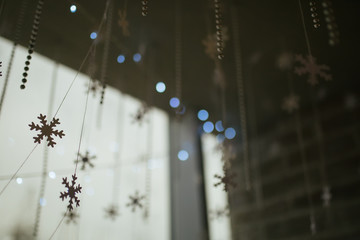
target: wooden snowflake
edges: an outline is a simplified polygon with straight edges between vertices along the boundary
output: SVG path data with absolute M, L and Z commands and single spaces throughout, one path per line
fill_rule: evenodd
M 60 198 L 61 198 L 63 202 L 65 198 L 69 197 L 69 204 L 67 207 L 69 211 L 72 211 L 73 209 L 73 203 L 76 203 L 76 207 L 81 206 L 79 205 L 80 201 L 76 195 L 76 194 L 81 193 L 81 190 L 82 188 L 79 183 L 77 187 L 76 184 L 76 182 L 77 178 L 75 173 L 72 177 L 71 186 L 70 184 L 67 180 L 67 177 L 63 178 L 63 180 L 62 184 L 64 184 L 68 191 L 60 192 Z
M 326 65 L 319 65 L 316 63 L 316 59 L 312 56 L 308 55 L 306 58 L 301 55 L 296 55 L 294 60 L 298 62 L 303 66 L 299 67 L 295 67 L 295 73 L 300 76 L 303 75 L 307 74 L 309 75 L 308 82 L 312 85 L 317 85 L 319 81 L 318 77 L 322 78 L 327 81 L 328 81 L 332 80 L 332 76 L 326 72 L 330 70 L 330 68 Z
M 218 208 L 214 210 L 212 210 L 209 212 L 209 216 L 211 220 L 219 219 L 224 217 L 228 217 L 229 215 L 229 209 L 227 205 L 225 208 Z
M 105 209 L 105 215 L 106 213 L 105 217 L 112 219 L 110 220 L 115 220 L 119 214 L 118 207 L 119 206 L 114 205 L 110 205 L 109 207 Z
M 140 107 L 137 111 L 132 117 L 133 119 L 132 123 L 136 123 L 136 122 L 140 124 L 141 126 L 141 124 L 144 120 L 146 114 L 149 110 L 149 106 L 144 102 L 143 101 Z
M 132 212 L 134 212 L 136 209 L 136 207 L 142 208 L 143 206 L 141 202 L 144 198 L 145 200 L 145 195 L 141 196 L 139 194 L 137 190 L 133 196 L 129 196 L 130 200 L 130 202 L 125 206 L 130 207 L 132 208 Z
M 330 190 L 330 187 L 328 186 L 324 186 L 322 190 L 323 190 L 322 196 L 323 204 L 324 207 L 328 207 L 330 206 L 330 202 L 332 197 Z
M 205 54 L 209 56 L 208 57 L 214 60 L 218 59 L 217 56 L 218 55 L 217 48 L 217 39 L 216 34 L 209 34 L 202 42 L 205 47 Z M 223 27 L 222 29 L 223 45 L 224 49 L 225 47 L 225 43 L 229 38 L 228 33 L 227 33 L 228 31 L 227 27 Z
M 288 112 L 289 113 L 291 113 L 296 110 L 299 109 L 299 96 L 298 96 L 294 94 L 290 94 L 290 95 L 283 99 L 282 109 Z
M 119 9 L 118 13 L 119 17 L 118 24 L 119 26 L 122 30 L 123 35 L 126 36 L 130 36 L 130 33 L 128 29 L 129 25 L 129 23 L 126 18 L 127 17 L 127 13 L 126 10 L 123 10 Z
M 27 126 L 31 127 L 30 128 L 30 130 L 34 130 L 42 132 L 35 137 L 33 137 L 34 141 L 34 143 L 38 143 L 40 144 L 43 139 L 44 136 L 47 137 L 48 146 L 54 147 L 56 143 L 53 138 L 52 135 L 57 136 L 61 138 L 66 135 L 63 132 L 63 130 L 59 131 L 58 130 L 54 130 L 54 127 L 59 124 L 60 124 L 59 119 L 52 118 L 54 119 L 49 123 L 51 124 L 47 124 L 46 115 L 39 114 L 41 115 L 37 118 L 40 119 L 41 126 L 33 122 Z
M 85 155 L 82 155 L 80 152 L 79 155 L 80 159 L 76 159 L 75 162 L 76 163 L 82 162 L 80 163 L 82 163 L 81 170 L 85 170 L 85 169 L 87 165 L 92 168 L 94 167 L 94 164 L 90 161 L 96 158 L 96 156 L 95 155 L 91 156 L 89 155 L 89 151 L 86 151 Z
M 79 214 L 78 214 L 74 211 L 71 211 L 67 212 L 64 214 L 66 219 L 66 223 L 68 224 L 72 223 L 76 224 L 77 222 L 78 217 L 79 219 Z
M 230 187 L 230 186 L 234 188 L 238 185 L 232 180 L 238 175 L 235 173 L 230 173 L 230 169 L 224 163 L 223 170 L 224 175 L 222 176 L 215 174 L 214 177 L 220 180 L 219 182 L 214 184 L 215 188 L 216 187 L 220 185 L 224 185 L 224 191 L 227 192 L 229 191 Z

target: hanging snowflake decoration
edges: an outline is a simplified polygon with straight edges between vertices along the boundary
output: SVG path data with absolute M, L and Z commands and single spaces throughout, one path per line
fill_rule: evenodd
M 33 122 L 27 126 L 31 127 L 30 128 L 30 130 L 40 131 L 42 133 L 40 133 L 35 137 L 33 137 L 34 141 L 34 143 L 38 143 L 40 144 L 43 139 L 44 136 L 47 137 L 48 146 L 54 147 L 56 143 L 51 135 L 56 136 L 61 138 L 66 135 L 63 132 L 63 130 L 59 131 L 58 130 L 54 130 L 54 127 L 59 124 L 60 124 L 59 119 L 52 118 L 54 119 L 49 123 L 51 124 L 47 124 L 46 115 L 39 114 L 41 115 L 37 118 L 40 120 L 41 126 Z
M 219 182 L 214 184 L 215 188 L 216 187 L 222 184 L 224 185 L 224 191 L 227 192 L 229 191 L 230 186 L 234 188 L 238 185 L 233 181 L 233 180 L 237 174 L 235 173 L 230 173 L 230 169 L 227 167 L 225 163 L 224 162 L 223 171 L 224 175 L 222 176 L 215 174 L 214 177 L 220 180 Z
M 311 85 L 317 85 L 319 81 L 318 77 L 322 78 L 327 81 L 328 81 L 332 80 L 332 76 L 326 72 L 330 70 L 330 68 L 326 65 L 319 65 L 316 63 L 316 59 L 312 56 L 308 55 L 306 58 L 301 55 L 296 55 L 294 60 L 298 62 L 303 66 L 299 67 L 295 67 L 295 73 L 300 76 L 306 74 L 310 75 L 309 76 L 308 81 Z
M 132 117 L 133 119 L 133 123 L 134 123 L 138 122 L 141 126 L 141 124 L 144 120 L 146 114 L 149 110 L 149 106 L 144 102 L 143 101 L 140 107 L 137 111 Z
M 79 157 L 80 159 L 75 160 L 75 163 L 79 163 L 80 161 L 82 163 L 81 170 L 85 170 L 85 169 L 87 165 L 92 168 L 94 167 L 94 164 L 90 161 L 96 158 L 96 156 L 95 155 L 91 156 L 89 155 L 89 151 L 86 151 L 85 155 L 83 155 L 80 153 L 79 152 Z
M 329 207 L 330 206 L 330 202 L 332 197 L 330 190 L 330 187 L 328 186 L 324 186 L 323 189 L 322 198 L 323 202 L 323 206 L 325 207 Z
M 78 214 L 74 211 L 69 211 L 64 214 L 66 219 L 66 223 L 68 224 L 72 223 L 76 224 L 77 222 L 78 217 L 79 219 L 79 214 Z
M 218 54 L 217 49 L 217 38 L 216 34 L 209 34 L 202 42 L 205 47 L 205 54 L 209 56 L 208 57 L 214 60 L 215 60 L 219 59 L 217 57 Z M 222 27 L 222 32 L 223 48 L 225 48 L 225 42 L 229 40 L 228 31 L 227 27 Z
M 114 205 L 110 205 L 109 207 L 105 209 L 105 215 L 106 213 L 105 217 L 112 219 L 110 220 L 115 220 L 119 214 L 118 207 L 119 206 Z
M 227 205 L 225 208 L 218 208 L 214 210 L 212 210 L 209 212 L 209 216 L 211 220 L 220 219 L 224 217 L 228 217 L 229 215 L 229 209 Z
M 125 206 L 130 207 L 132 208 L 132 212 L 134 212 L 136 209 L 136 207 L 142 208 L 143 206 L 141 202 L 145 198 L 144 194 L 143 196 L 140 196 L 139 194 L 137 190 L 134 195 L 135 196 L 129 196 L 130 200 L 130 202 Z
M 122 30 L 123 35 L 126 36 L 130 36 L 130 33 L 128 27 L 129 27 L 129 23 L 126 18 L 127 18 L 127 14 L 126 10 L 123 10 L 119 9 L 118 13 L 119 17 L 118 24 L 119 26 Z
M 76 194 L 81 193 L 81 190 L 82 188 L 79 183 L 77 187 L 76 184 L 76 182 L 77 178 L 75 173 L 72 177 L 71 186 L 70 184 L 67 180 L 67 177 L 63 178 L 63 180 L 62 184 L 64 184 L 68 191 L 60 192 L 60 198 L 61 198 L 63 202 L 65 198 L 69 197 L 69 204 L 67 207 L 69 211 L 72 211 L 73 209 L 73 203 L 76 203 L 76 207 L 81 206 L 79 205 L 80 201 L 76 195 Z
M 290 94 L 290 95 L 283 99 L 282 109 L 288 112 L 288 113 L 292 113 L 294 111 L 299 109 L 299 96 L 298 96 L 294 94 Z

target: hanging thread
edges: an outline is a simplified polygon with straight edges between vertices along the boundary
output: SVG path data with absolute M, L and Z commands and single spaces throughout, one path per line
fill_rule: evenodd
M 234 49 L 236 69 L 236 75 L 238 91 L 238 101 L 240 118 L 241 128 L 241 136 L 243 147 L 243 151 L 245 178 L 245 187 L 247 191 L 251 189 L 250 163 L 249 158 L 249 151 L 247 129 L 247 113 L 245 100 L 244 85 L 242 66 L 241 51 L 240 42 L 239 23 L 238 25 L 239 20 L 238 17 L 237 8 L 233 8 L 232 21 L 234 40 Z
M 39 0 L 37 5 L 33 23 L 32 30 L 29 43 L 27 59 L 25 62 L 25 65 L 23 75 L 22 83 L 20 86 L 21 89 L 25 89 L 25 85 L 27 82 L 28 73 L 29 69 L 30 62 L 32 58 L 32 54 L 33 54 L 36 43 L 39 27 L 42 10 L 44 2 L 44 0 Z
M 180 102 L 179 107 L 180 108 L 182 104 L 182 17 L 181 19 L 182 9 L 181 0 L 177 0 L 176 2 L 175 9 L 175 94 L 177 98 L 178 98 Z

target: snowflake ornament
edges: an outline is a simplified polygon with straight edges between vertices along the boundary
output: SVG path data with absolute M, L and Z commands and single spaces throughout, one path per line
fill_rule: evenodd
M 69 211 L 72 211 L 73 209 L 73 203 L 76 203 L 76 207 L 77 207 L 81 206 L 79 205 L 80 201 L 76 195 L 76 194 L 81 193 L 81 190 L 82 188 L 79 183 L 77 187 L 76 184 L 76 182 L 77 178 L 75 173 L 72 177 L 71 186 L 70 184 L 67 180 L 67 177 L 63 178 L 63 180 L 62 184 L 64 184 L 68 191 L 60 192 L 60 198 L 61 198 L 63 202 L 65 198 L 69 197 L 69 204 L 67 207 Z
M 310 55 L 309 54 L 306 58 L 301 55 L 296 55 L 294 60 L 298 62 L 303 66 L 299 67 L 295 67 L 295 73 L 300 76 L 303 75 L 308 74 L 309 76 L 308 81 L 311 85 L 315 86 L 314 85 L 318 84 L 319 80 L 318 77 L 322 78 L 327 81 L 328 81 L 332 80 L 332 76 L 326 72 L 330 70 L 330 68 L 326 65 L 318 65 L 316 62 L 316 58 Z
M 291 113 L 296 110 L 299 109 L 299 96 L 298 96 L 294 94 L 290 94 L 290 95 L 283 99 L 282 109 L 288 112 L 289 113 Z
M 131 123 L 135 123 L 138 122 L 141 126 L 141 124 L 143 121 L 147 112 L 149 111 L 149 106 L 144 102 L 143 101 L 140 107 L 137 111 L 132 117 L 133 118 L 133 122 Z
M 136 209 L 136 207 L 142 208 L 143 206 L 141 202 L 144 198 L 145 200 L 145 195 L 141 196 L 139 194 L 137 190 L 134 195 L 135 196 L 129 196 L 130 200 L 130 202 L 125 206 L 130 207 L 132 208 L 132 212 L 134 212 Z
M 41 115 L 37 118 L 40 120 L 41 126 L 33 122 L 27 126 L 31 127 L 30 128 L 30 130 L 40 131 L 42 133 L 40 133 L 35 137 L 33 137 L 34 141 L 34 143 L 36 143 L 40 144 L 43 139 L 44 136 L 47 137 L 48 146 L 54 147 L 56 143 L 51 135 L 56 136 L 61 138 L 66 135 L 63 132 L 63 130 L 59 131 L 58 130 L 54 130 L 54 127 L 59 124 L 60 124 L 59 119 L 52 118 L 54 119 L 49 123 L 51 124 L 47 124 L 46 115 L 39 114 Z
M 205 47 L 205 54 L 209 56 L 208 57 L 214 60 L 217 60 L 218 53 L 217 50 L 217 39 L 216 34 L 209 34 L 202 42 Z M 225 42 L 229 40 L 228 32 L 228 28 L 227 27 L 223 27 L 222 29 L 223 47 L 224 49 L 225 47 Z
M 74 211 L 71 211 L 67 212 L 64 214 L 66 219 L 66 223 L 68 224 L 72 223 L 76 224 L 77 222 L 78 217 L 79 219 L 79 214 L 78 214 Z
M 323 191 L 322 195 L 323 205 L 324 207 L 328 207 L 330 206 L 330 202 L 332 197 L 330 190 L 330 187 L 328 186 L 324 186 L 322 190 Z
M 86 151 L 85 155 L 82 155 L 80 152 L 79 155 L 80 159 L 76 159 L 75 162 L 76 163 L 82 162 L 80 163 L 82 163 L 81 170 L 85 170 L 85 169 L 87 165 L 92 168 L 94 167 L 94 164 L 90 161 L 96 158 L 96 156 L 95 155 L 91 156 L 90 157 L 89 151 Z
M 222 176 L 215 174 L 214 177 L 220 180 L 219 182 L 214 184 L 215 188 L 216 187 L 223 184 L 224 186 L 224 191 L 227 192 L 229 191 L 230 187 L 230 186 L 234 188 L 238 185 L 232 180 L 238 175 L 235 173 L 230 173 L 230 169 L 227 167 L 225 163 L 224 164 L 223 169 L 224 175 Z
M 119 26 L 122 30 L 123 35 L 126 36 L 130 36 L 130 33 L 128 29 L 129 25 L 129 23 L 126 18 L 127 16 L 126 10 L 123 10 L 119 9 L 118 13 L 119 17 L 118 24 Z
M 105 215 L 106 213 L 105 217 L 112 219 L 110 220 L 115 220 L 119 214 L 118 206 L 114 205 L 110 205 L 106 210 L 105 208 Z
M 211 220 L 220 219 L 224 217 L 228 217 L 229 215 L 229 209 L 227 205 L 225 208 L 218 208 L 214 210 L 212 210 L 209 212 L 209 216 Z

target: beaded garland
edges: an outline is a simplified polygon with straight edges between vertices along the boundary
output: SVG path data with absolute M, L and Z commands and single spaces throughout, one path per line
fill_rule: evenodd
M 317 9 L 316 5 L 316 1 L 315 0 L 311 0 L 309 3 L 310 7 L 311 17 L 312 17 L 313 27 L 317 29 L 318 28 L 320 27 L 320 19 L 318 17 Z
M 148 14 L 148 0 L 143 0 L 141 1 L 142 5 L 142 16 L 147 16 Z
M 32 55 L 33 54 L 36 42 L 38 32 L 39 28 L 40 18 L 41 15 L 44 2 L 44 0 L 39 0 L 37 5 L 31 34 L 29 43 L 27 59 L 25 62 L 25 65 L 23 75 L 22 83 L 20 86 L 21 89 L 25 89 L 25 85 L 27 81 L 28 74 L 30 62 L 32 58 L 31 54 Z
M 220 60 L 222 60 L 224 57 L 223 51 L 224 47 L 222 32 L 222 12 L 220 0 L 214 0 L 215 15 L 216 31 L 217 46 L 218 58 Z

